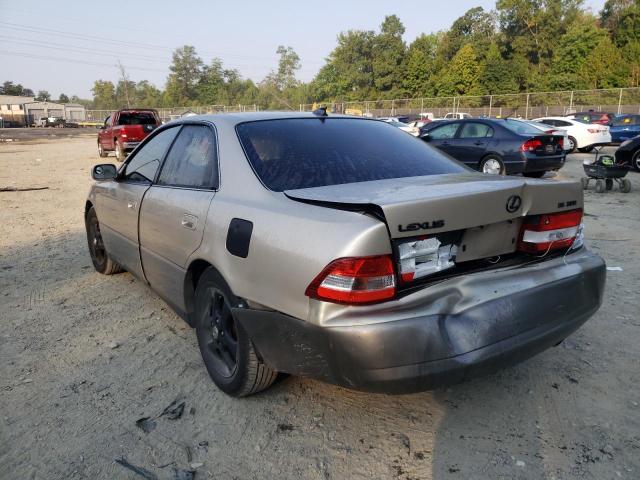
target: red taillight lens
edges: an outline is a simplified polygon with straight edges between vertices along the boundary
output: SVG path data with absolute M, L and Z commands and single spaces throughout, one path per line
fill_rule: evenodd
M 565 148 L 564 147 L 564 140 L 563 138 L 559 138 L 557 142 L 561 149 Z
M 534 151 L 537 148 L 542 147 L 543 144 L 541 140 L 537 139 L 531 139 L 524 142 L 521 146 L 521 151 L 526 152 L 530 151 Z
M 369 304 L 387 300 L 395 297 L 395 273 L 392 259 L 390 255 L 348 258 L 338 259 L 330 263 L 311 283 L 304 293 L 311 298 L 337 303 L 352 304 Z
M 529 253 L 544 253 L 552 250 L 569 247 L 572 245 L 579 232 L 583 213 L 582 209 L 577 209 L 571 211 L 558 213 L 538 215 L 526 218 L 522 226 L 518 248 L 521 251 Z

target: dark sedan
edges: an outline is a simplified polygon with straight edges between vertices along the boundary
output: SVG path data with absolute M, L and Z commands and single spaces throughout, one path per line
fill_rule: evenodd
M 610 131 L 613 144 L 619 144 L 640 134 L 640 115 L 633 115 L 630 114 L 626 115 L 619 115 L 614 118 L 611 124 Z
M 419 137 L 468 166 L 484 173 L 497 174 L 520 174 L 532 177 L 542 177 L 547 171 L 558 170 L 565 164 L 565 152 L 563 148 L 563 136 L 544 134 L 540 130 L 525 122 L 513 119 L 465 119 L 455 121 L 445 122 Z
M 627 140 L 622 143 L 615 153 L 616 163 L 623 164 L 630 164 L 636 171 L 640 171 L 640 135 L 635 137 Z

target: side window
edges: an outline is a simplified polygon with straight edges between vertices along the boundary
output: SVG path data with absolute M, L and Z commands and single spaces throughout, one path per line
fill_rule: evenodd
M 111 116 L 110 116 L 105 119 L 104 124 L 106 126 L 110 126 L 111 124 Z
M 197 125 L 188 125 L 183 128 L 174 144 L 165 161 L 157 183 L 161 185 L 214 189 L 218 188 L 218 170 L 216 145 L 214 135 L 211 129 L 205 126 Z
M 558 120 L 555 121 L 555 126 L 562 127 L 569 127 L 573 125 L 569 122 Z
M 429 132 L 430 137 L 433 139 L 448 139 L 453 138 L 458 128 L 459 124 L 453 123 L 454 124 L 449 124 L 439 127 L 437 127 Z
M 558 126 L 555 120 L 551 119 L 542 119 L 541 122 L 547 125 L 554 126 Z
M 477 123 L 467 123 L 463 125 L 459 138 L 478 138 L 493 137 L 493 129 L 489 126 L 485 124 Z
M 125 173 L 125 179 L 130 181 L 139 182 L 152 182 L 160 165 L 162 160 L 175 137 L 180 129 L 179 127 L 174 127 L 163 131 L 153 137 L 139 149 L 131 160 L 126 166 Z

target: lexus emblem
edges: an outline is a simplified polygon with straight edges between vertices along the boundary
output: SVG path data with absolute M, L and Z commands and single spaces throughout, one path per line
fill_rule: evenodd
M 506 205 L 506 209 L 509 213 L 513 213 L 519 210 L 521 206 L 522 201 L 520 196 L 516 195 L 511 195 L 507 200 Z

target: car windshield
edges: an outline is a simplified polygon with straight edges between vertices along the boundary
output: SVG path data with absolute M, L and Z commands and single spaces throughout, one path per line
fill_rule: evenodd
M 330 118 L 284 119 L 240 123 L 236 128 L 240 141 L 255 172 L 265 186 L 273 191 L 279 191 L 396 178 L 463 172 L 466 168 L 423 142 L 383 122 L 363 119 Z
M 539 135 L 540 131 L 538 127 L 534 126 L 522 121 L 513 119 L 505 119 L 499 123 L 516 134 L 525 135 Z
M 157 123 L 156 118 L 153 112 L 121 112 L 119 117 L 118 124 L 121 125 L 154 125 Z

